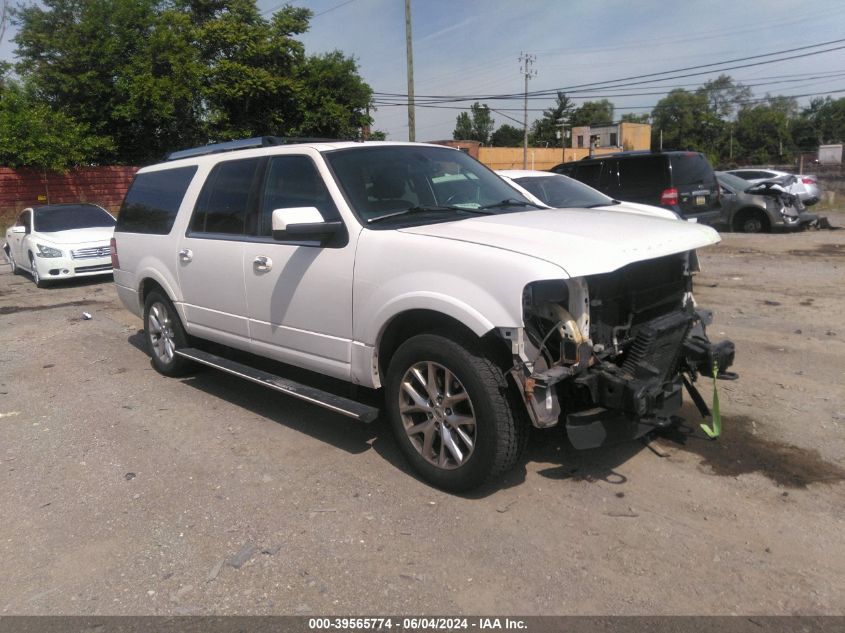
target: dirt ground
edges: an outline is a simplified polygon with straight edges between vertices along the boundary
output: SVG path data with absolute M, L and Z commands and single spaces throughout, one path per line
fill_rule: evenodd
M 504 481 L 470 496 L 453 496 L 428 487 L 408 473 L 383 421 L 365 426 L 210 370 L 184 380 L 166 379 L 152 370 L 139 333 L 140 322 L 120 306 L 111 283 L 100 280 L 37 290 L 29 279 L 0 266 L 0 584 L 0 614 L 842 614 L 845 603 L 845 306 L 845 230 L 750 236 L 726 234 L 722 243 L 700 253 L 704 270 L 697 280 L 696 299 L 717 314 L 710 336 L 735 340 L 739 381 L 718 383 L 725 429 L 720 441 L 706 440 L 693 407 L 685 404 L 686 426 L 647 447 L 641 442 L 580 453 L 569 448 L 560 430 L 534 433 L 526 458 Z M 845 226 L 845 213 L 830 213 L 834 225 Z M 702 391 L 709 400 L 712 381 L 701 380 Z

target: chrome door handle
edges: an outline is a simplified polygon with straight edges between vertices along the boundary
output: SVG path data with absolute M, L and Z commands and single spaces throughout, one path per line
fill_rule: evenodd
M 179 257 L 182 262 L 189 262 L 192 260 L 193 254 L 190 249 L 183 249 L 178 252 Z
M 253 261 L 254 269 L 261 272 L 268 271 L 272 268 L 272 261 L 270 257 L 264 256 L 257 256 Z

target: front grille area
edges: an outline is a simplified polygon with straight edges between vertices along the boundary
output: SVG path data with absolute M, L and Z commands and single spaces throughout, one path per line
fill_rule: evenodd
M 631 325 L 630 335 L 636 334 L 637 326 L 681 309 L 683 304 L 683 297 L 690 287 L 690 281 L 685 272 L 684 255 L 673 255 L 656 259 L 633 263 L 614 272 L 587 277 L 590 296 L 591 337 L 594 343 L 610 346 L 614 338 L 614 329 Z M 618 332 L 618 338 L 625 338 L 625 332 Z
M 111 249 L 109 245 L 102 245 L 104 246 L 91 247 L 74 250 L 71 251 L 71 255 L 73 259 L 89 259 L 107 257 L 111 255 Z
M 104 264 L 102 265 L 87 266 L 77 267 L 74 268 L 75 273 L 79 273 L 101 271 L 112 271 L 112 264 Z

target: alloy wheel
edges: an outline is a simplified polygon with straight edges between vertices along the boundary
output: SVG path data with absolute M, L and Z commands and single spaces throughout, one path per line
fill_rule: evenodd
M 451 370 L 436 362 L 424 361 L 412 365 L 405 373 L 401 382 L 399 397 L 399 412 L 407 436 L 413 446 L 421 456 L 436 467 L 448 470 L 456 469 L 468 461 L 474 450 L 477 438 L 477 423 L 472 402 L 463 384 Z
M 161 302 L 155 302 L 150 308 L 148 317 L 147 328 L 149 339 L 154 352 L 160 361 L 165 364 L 169 364 L 173 361 L 176 348 L 173 329 L 169 313 L 166 307 Z

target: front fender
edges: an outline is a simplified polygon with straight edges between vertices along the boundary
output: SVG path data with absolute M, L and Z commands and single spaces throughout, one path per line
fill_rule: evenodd
M 495 327 L 522 327 L 522 293 L 528 283 L 543 279 L 561 279 L 567 276 L 560 266 L 525 255 L 489 246 L 393 231 L 369 231 L 363 232 L 359 242 L 355 266 L 353 300 L 353 335 L 355 340 L 366 345 L 375 345 L 380 334 L 391 319 L 405 311 L 423 309 L 442 313 L 455 319 L 481 337 Z

